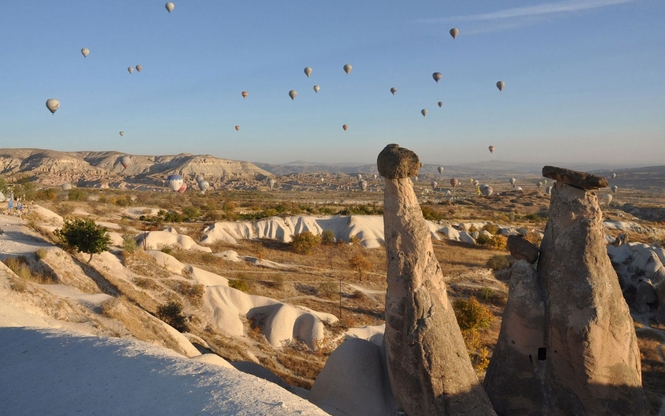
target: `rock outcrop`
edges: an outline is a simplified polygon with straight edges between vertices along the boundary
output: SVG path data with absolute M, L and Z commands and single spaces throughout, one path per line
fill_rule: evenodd
M 542 175 L 545 177 L 550 178 L 577 188 L 588 190 L 600 189 L 609 185 L 608 180 L 605 178 L 591 174 L 558 167 L 546 166 L 542 170 Z
M 386 348 L 388 372 L 395 401 L 409 415 L 495 415 L 493 409 L 474 372 L 451 305 L 448 299 L 441 269 L 434 255 L 429 230 L 424 219 L 409 177 L 416 175 L 420 164 L 416 154 L 397 145 L 389 145 L 380 154 L 377 161 L 380 174 L 385 178 L 384 223 L 388 264 L 388 286 L 386 296 L 386 328 L 384 338 Z
M 534 245 L 530 242 L 519 235 L 509 235 L 507 245 L 512 256 L 519 260 L 526 260 L 530 263 L 534 264 L 537 260 L 539 255 L 539 249 Z
M 538 349 L 538 362 L 533 370 L 532 381 L 534 385 L 542 385 L 542 389 L 530 391 L 527 400 L 531 403 L 540 401 L 539 415 L 647 415 L 647 404 L 642 387 L 640 357 L 633 322 L 620 288 L 618 278 L 606 253 L 602 216 L 596 194 L 558 180 L 553 187 L 549 219 L 541 245 L 538 266 L 538 287 L 531 290 L 529 296 L 540 294 L 544 307 L 544 316 L 541 345 Z M 514 337 L 509 333 L 517 328 L 522 332 L 525 324 L 521 318 L 513 316 L 512 305 L 507 312 L 486 384 L 490 397 L 500 414 L 521 414 L 524 404 L 507 400 L 500 396 L 502 387 L 498 383 L 505 379 L 494 374 L 497 367 L 505 367 L 505 361 L 518 357 L 522 362 L 516 370 L 528 377 L 524 355 L 520 348 L 524 340 L 511 346 Z M 511 299 L 520 296 L 519 291 L 509 294 L 508 305 L 521 304 L 523 299 Z M 537 343 L 528 338 L 528 346 L 532 351 Z M 526 277 L 520 285 L 527 288 L 531 278 Z M 537 330 L 529 334 L 536 338 Z M 521 357 L 514 350 L 521 352 Z

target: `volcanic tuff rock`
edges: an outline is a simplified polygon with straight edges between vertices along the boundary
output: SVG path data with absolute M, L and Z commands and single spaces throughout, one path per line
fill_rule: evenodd
M 479 383 L 468 356 L 451 304 L 448 299 L 441 269 L 434 255 L 429 231 L 408 176 L 417 173 L 418 159 L 413 152 L 390 145 L 378 156 L 379 171 L 385 177 L 384 222 L 388 268 L 386 302 L 385 312 L 386 316 L 385 342 L 389 377 L 395 400 L 408 415 L 472 415 L 485 416 L 495 414 L 487 397 Z
M 607 255 L 601 211 L 595 194 L 557 181 L 553 187 L 549 218 L 541 245 L 538 266 L 539 285 L 546 301 L 545 340 L 547 370 L 546 375 L 550 395 L 546 403 L 550 414 L 575 415 L 647 415 L 647 405 L 642 386 L 640 356 L 632 318 L 619 286 L 618 278 Z
M 512 256 L 519 260 L 521 259 L 526 260 L 530 263 L 534 263 L 537 261 L 539 254 L 539 249 L 534 245 L 530 242 L 519 235 L 509 235 L 508 238 L 508 248 Z
M 575 187 L 587 190 L 599 189 L 608 186 L 608 179 L 584 172 L 581 172 L 564 168 L 549 166 L 545 166 L 542 170 L 542 176 L 549 178 L 554 179 Z

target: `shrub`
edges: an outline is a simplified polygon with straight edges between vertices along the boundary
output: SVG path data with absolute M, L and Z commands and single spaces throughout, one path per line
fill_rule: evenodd
M 228 283 L 229 287 L 233 288 L 240 291 L 247 293 L 249 290 L 249 286 L 245 278 L 241 276 L 241 278 L 233 280 L 229 280 Z
M 35 196 L 37 200 L 53 201 L 57 199 L 57 194 L 55 190 L 50 188 L 48 189 L 43 189 L 37 192 Z
M 493 289 L 485 286 L 481 288 L 476 291 L 476 297 L 481 301 L 487 303 L 492 303 L 495 297 L 495 293 Z
M 477 227 L 474 225 L 473 225 L 469 228 L 468 232 L 470 233 L 477 232 L 479 231 Z
M 201 216 L 201 214 L 200 210 L 193 206 L 188 206 L 183 209 L 183 214 L 186 218 L 191 219 L 195 219 Z
M 93 220 L 89 219 L 76 218 L 66 220 L 62 228 L 54 231 L 55 236 L 63 247 L 67 249 L 74 249 L 78 251 L 90 254 L 88 261 L 89 264 L 93 255 L 107 251 L 110 245 L 110 237 L 106 228 L 102 226 L 98 226 Z
M 46 249 L 42 248 L 41 248 L 35 251 L 35 255 L 36 259 L 41 260 L 47 257 L 48 252 Z
M 68 191 L 68 200 L 73 201 L 83 201 L 87 199 L 87 195 L 85 191 L 83 189 L 75 188 Z
M 497 234 L 492 237 L 491 245 L 494 250 L 506 250 L 507 246 L 507 237 L 503 235 Z
M 127 234 L 123 234 L 122 236 L 123 240 L 123 250 L 130 254 L 136 252 L 138 249 L 138 245 L 137 245 L 135 237 L 132 235 Z
M 461 330 L 477 330 L 490 328 L 489 327 L 493 319 L 491 311 L 477 301 L 476 297 L 471 297 L 467 300 L 459 299 L 455 301 L 453 305 L 458 323 Z
M 336 242 L 336 238 L 332 230 L 324 230 L 321 235 L 321 241 L 323 245 L 332 245 Z
M 349 260 L 349 266 L 358 272 L 359 279 L 361 282 L 364 272 L 370 269 L 372 265 L 370 261 L 361 253 L 355 253 Z
M 432 221 L 437 221 L 441 220 L 445 218 L 443 214 L 431 207 L 426 205 L 421 205 L 421 209 L 424 219 Z
M 476 239 L 476 243 L 479 245 L 487 247 L 491 246 L 492 239 L 493 238 L 486 234 L 479 234 L 477 238 Z
M 314 248 L 318 247 L 321 243 L 321 237 L 312 233 L 308 231 L 298 234 L 294 235 L 291 244 L 292 247 L 295 252 L 301 254 L 310 254 Z
M 27 283 L 22 279 L 13 279 L 11 282 L 11 289 L 17 292 L 25 292 L 27 289 Z
M 13 271 L 17 276 L 23 279 L 31 279 L 32 275 L 31 271 L 28 265 L 27 259 L 23 256 L 19 256 L 15 257 L 9 257 L 2 261 L 7 267 Z
M 483 228 L 483 230 L 485 230 L 493 235 L 499 234 L 498 233 L 499 229 L 497 225 L 493 224 L 486 224 Z
M 283 289 L 285 285 L 285 279 L 283 275 L 279 274 L 278 274 L 273 278 L 272 282 L 272 286 L 277 289 Z
M 189 329 L 186 322 L 186 318 L 182 311 L 182 306 L 179 302 L 172 301 L 164 305 L 159 305 L 157 312 L 157 317 L 174 328 L 180 332 L 185 332 Z
M 505 269 L 511 266 L 507 256 L 503 255 L 495 255 L 487 260 L 486 267 L 487 267 L 495 271 Z
M 319 285 L 317 292 L 319 296 L 328 298 L 332 297 L 337 294 L 339 294 L 339 285 L 333 282 L 324 282 Z
M 169 245 L 163 245 L 160 251 L 166 254 L 171 254 L 173 252 L 173 248 Z

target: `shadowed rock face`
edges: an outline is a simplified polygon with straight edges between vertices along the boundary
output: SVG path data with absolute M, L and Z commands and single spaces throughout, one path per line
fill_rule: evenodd
M 584 172 L 577 171 L 564 168 L 549 166 L 545 166 L 542 170 L 542 176 L 553 179 L 575 187 L 587 190 L 599 189 L 608 186 L 608 179 Z
M 547 379 L 552 394 L 547 401 L 551 414 L 580 415 L 647 415 L 647 406 L 642 387 L 640 357 L 633 322 L 627 305 L 622 296 L 617 276 L 606 253 L 602 215 L 596 195 L 558 181 L 553 188 L 549 219 L 541 245 L 538 272 L 539 285 L 546 301 L 544 345 L 547 349 Z
M 411 183 L 408 177 L 417 175 L 417 156 L 410 151 L 388 146 L 378 158 L 379 170 L 385 178 L 384 222 L 388 265 L 388 287 L 386 297 L 386 320 L 385 341 L 389 378 L 396 401 L 409 416 L 428 415 L 495 415 L 490 402 L 479 383 L 471 364 L 451 305 L 447 295 L 442 273 L 433 251 L 430 235 Z M 392 159 L 389 165 L 403 167 L 389 170 L 382 168 L 382 156 Z

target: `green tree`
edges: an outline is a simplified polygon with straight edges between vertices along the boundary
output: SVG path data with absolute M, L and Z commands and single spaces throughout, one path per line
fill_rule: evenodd
M 292 240 L 291 245 L 295 252 L 301 254 L 310 254 L 313 249 L 317 247 L 321 244 L 321 238 L 319 235 L 315 235 L 309 231 L 304 232 L 299 234 L 294 235 Z
M 92 219 L 75 218 L 75 219 L 66 219 L 62 229 L 54 230 L 54 234 L 62 246 L 69 249 L 74 249 L 80 252 L 89 253 L 90 257 L 87 262 L 90 263 L 93 255 L 101 253 L 108 250 L 111 241 L 108 231 L 105 227 L 97 225 Z

